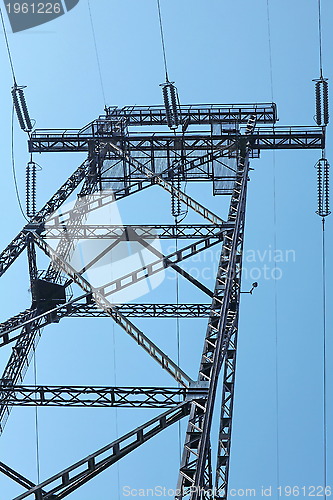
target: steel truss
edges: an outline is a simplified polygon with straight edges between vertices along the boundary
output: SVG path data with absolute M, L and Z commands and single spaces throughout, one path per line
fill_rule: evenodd
M 148 127 L 166 125 L 165 109 L 160 106 L 143 107 L 107 108 L 106 114 L 79 130 L 38 130 L 30 135 L 29 151 L 88 151 L 88 158 L 12 241 L 0 255 L 0 277 L 23 251 L 27 250 L 32 296 L 31 307 L 0 324 L 0 347 L 16 341 L 0 382 L 0 433 L 13 406 L 99 406 L 145 408 L 167 408 L 167 411 L 36 486 L 9 466 L 0 463 L 0 470 L 27 490 L 14 500 L 35 496 L 35 500 L 62 499 L 145 442 L 185 416 L 189 417 L 178 481 L 177 499 L 206 500 L 215 484 L 214 499 L 227 499 L 235 376 L 242 260 L 249 158 L 258 157 L 262 149 L 322 149 L 326 143 L 324 129 L 317 127 L 262 127 L 266 124 L 274 125 L 277 119 L 275 103 L 249 105 L 205 105 L 179 106 L 180 132 L 170 134 L 148 131 Z M 136 387 L 24 386 L 23 379 L 32 355 L 45 326 L 57 322 L 66 317 L 111 317 L 151 357 L 178 383 L 178 387 Z M 112 226 L 85 224 L 88 213 L 157 185 L 206 220 L 200 224 Z M 70 265 L 69 258 L 77 240 L 89 239 L 110 239 L 110 245 L 133 238 L 155 255 L 155 261 L 95 289 L 83 275 L 85 269 L 77 270 Z M 198 375 L 194 381 L 128 318 L 209 318 Z M 177 272 L 212 298 L 212 304 L 112 304 L 111 295 L 167 268 Z M 215 288 L 212 292 L 178 266 L 183 261 L 217 244 L 222 246 L 218 266 Z M 181 181 L 212 181 L 214 194 L 230 194 L 229 217 L 225 220 L 189 196 L 180 187 Z M 222 367 L 223 377 L 217 459 L 212 461 L 210 440 L 215 438 L 211 428 L 218 384 Z M 188 240 L 184 247 L 168 255 L 161 254 L 149 242 L 157 238 Z M 41 275 L 36 262 L 36 245 L 52 259 L 48 270 Z M 74 209 L 55 213 L 82 183 Z M 73 299 L 65 293 L 70 282 L 83 289 L 83 295 Z M 143 133 L 133 133 L 130 126 L 143 126 Z M 195 125 L 206 125 L 206 131 L 196 132 Z M 53 239 L 59 241 L 55 250 L 50 244 Z
M 191 153 L 191 156 L 195 156 L 195 152 L 212 151 L 219 151 L 224 150 L 224 157 L 230 156 L 230 149 L 236 149 L 241 139 L 240 133 L 235 131 L 230 132 L 226 131 L 222 134 L 204 137 L 176 135 L 139 135 L 127 136 L 120 139 L 116 137 L 118 145 L 125 151 L 130 151 L 133 158 L 140 158 L 140 153 L 144 153 L 147 158 L 153 161 L 155 152 L 164 153 L 166 158 L 169 152 L 177 152 Z M 322 148 L 324 141 L 323 134 L 319 127 L 276 127 L 272 128 L 259 128 L 252 133 L 250 138 L 252 151 L 258 151 L 268 149 L 315 149 Z M 111 134 L 87 135 L 81 136 L 79 130 L 74 130 L 70 132 L 66 130 L 56 131 L 37 131 L 33 134 L 29 144 L 31 152 L 87 152 L 91 149 L 91 145 L 95 140 L 112 141 L 116 138 Z M 110 154 L 107 158 L 111 159 L 114 157 Z M 190 176 L 187 180 L 195 180 Z M 161 155 L 154 159 L 160 160 Z
M 96 407 L 116 407 L 139 408 L 161 408 L 176 407 L 181 401 L 204 398 L 207 392 L 204 388 L 191 387 L 187 389 L 183 388 L 131 387 L 121 387 L 61 386 L 57 387 L 53 386 L 11 386 L 8 388 L 3 385 L 0 389 L 1 398 L 6 399 L 11 406 L 67 406 Z
M 210 466 L 209 459 L 209 441 L 220 370 L 228 349 L 229 342 L 234 332 L 238 315 L 240 292 L 241 268 L 244 231 L 246 196 L 249 164 L 248 159 L 249 142 L 245 141 L 241 151 L 236 181 L 229 211 L 229 220 L 235 223 L 234 229 L 226 233 L 223 241 L 212 305 L 198 376 L 198 380 L 208 385 L 208 395 L 203 404 L 192 403 L 190 415 L 185 441 L 177 489 L 181 492 L 177 498 L 190 497 L 194 500 L 209 496 L 211 489 L 211 485 L 207 478 L 207 472 Z M 255 117 L 253 116 L 250 123 L 250 134 L 255 124 Z
M 126 226 L 104 225 L 76 225 L 74 235 L 77 239 L 118 239 L 124 236 L 129 240 L 133 239 L 128 233 L 131 231 L 136 234 L 138 238 L 149 239 L 202 239 L 209 236 L 216 236 L 218 239 L 221 229 L 230 229 L 232 224 L 225 223 L 217 227 L 215 224 L 195 224 L 163 225 L 134 225 Z M 41 236 L 47 239 L 59 239 L 64 236 L 67 231 L 66 225 L 55 226 L 51 225 L 43 225 Z

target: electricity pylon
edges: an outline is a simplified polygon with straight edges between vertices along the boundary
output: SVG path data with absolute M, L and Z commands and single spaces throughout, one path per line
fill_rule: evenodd
M 0 428 L 1 433 L 13 406 L 91 406 L 149 408 L 164 408 L 163 413 L 37 485 L 1 462 L 0 470 L 23 487 L 25 491 L 14 500 L 34 497 L 38 499 L 62 499 L 181 418 L 188 418 L 177 488 L 177 498 L 202 499 L 206 498 L 225 499 L 227 495 L 233 407 L 246 202 L 250 158 L 258 158 L 262 149 L 324 149 L 325 134 L 323 127 L 276 127 L 276 105 L 271 103 L 248 105 L 180 105 L 178 112 L 178 131 L 165 132 L 167 120 L 163 106 L 107 108 L 106 114 L 79 130 L 36 130 L 29 137 L 29 152 L 87 152 L 87 158 L 0 254 L 0 275 L 5 273 L 22 252 L 27 251 L 32 298 L 31 307 L 0 324 L 0 347 L 11 343 L 15 346 L 1 377 Z M 65 317 L 97 317 L 108 316 L 172 377 L 174 385 L 169 387 L 119 387 L 23 386 L 23 379 L 44 327 Z M 206 223 L 187 224 L 177 221 L 173 224 L 129 225 L 104 223 L 88 224 L 88 215 L 156 185 L 171 195 L 173 202 L 199 215 Z M 143 332 L 131 320 L 137 317 L 155 317 L 208 318 L 198 375 L 193 379 Z M 116 302 L 114 298 L 169 268 L 209 297 L 209 303 L 157 303 Z M 129 241 L 141 246 L 152 257 L 136 268 L 125 269 L 123 273 L 97 286 L 90 278 L 89 272 L 118 244 Z M 214 290 L 210 289 L 178 264 L 216 245 L 221 247 Z M 188 195 L 182 186 L 192 182 L 211 182 L 213 195 L 230 196 L 230 205 L 227 217 L 220 216 Z M 74 265 L 72 257 L 79 242 L 103 241 L 102 247 L 81 269 Z M 186 240 L 184 246 L 166 256 L 154 241 L 163 239 Z M 37 267 L 36 248 L 41 249 L 50 259 L 49 268 L 42 272 Z M 212 418 L 215 411 L 220 411 L 220 425 L 218 437 L 212 431 Z M 219 381 L 222 376 L 222 405 L 217 409 L 216 397 Z M 63 204 L 81 187 L 74 207 L 68 208 Z M 218 440 L 218 455 L 215 461 L 211 459 L 211 440 Z M 82 293 L 74 297 L 68 293 L 71 283 L 82 289 Z

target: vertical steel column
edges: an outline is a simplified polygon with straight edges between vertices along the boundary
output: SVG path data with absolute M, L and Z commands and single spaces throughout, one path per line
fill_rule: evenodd
M 214 496 L 214 500 L 226 499 L 228 492 L 228 485 L 230 462 L 231 440 L 233 417 L 234 391 L 235 385 L 236 363 L 238 332 L 239 308 L 238 308 L 233 332 L 229 342 L 229 345 L 224 365 L 220 421 L 216 468 Z M 246 133 L 251 133 L 253 127 L 250 123 Z M 239 271 L 239 279 L 241 279 L 241 268 Z M 243 245 L 240 252 L 243 253 Z M 239 304 L 239 295 L 238 302 Z
M 238 329 L 238 318 L 237 318 L 233 334 L 230 340 L 224 367 L 221 409 L 217 456 L 214 498 L 217 500 L 227 498 L 227 490 L 229 473 L 230 461 L 231 438 L 233 417 L 234 389 L 236 365 L 236 356 Z
M 240 157 L 238 161 L 238 169 L 229 212 L 229 222 L 234 222 L 234 229 L 227 232 L 224 238 L 222 248 L 210 317 L 208 325 L 198 379 L 198 383 L 206 383 L 208 387 L 208 395 L 206 401 L 200 406 L 193 402 L 186 435 L 182 460 L 177 487 L 177 498 L 189 497 L 193 500 L 207 498 L 212 494 L 207 489 L 204 477 L 208 459 L 207 453 L 220 370 L 228 349 L 229 343 L 237 324 L 240 292 L 240 284 L 246 198 L 249 164 L 248 160 L 249 150 L 245 136 L 240 145 Z M 250 134 L 256 121 L 252 119 L 247 126 L 246 134 Z

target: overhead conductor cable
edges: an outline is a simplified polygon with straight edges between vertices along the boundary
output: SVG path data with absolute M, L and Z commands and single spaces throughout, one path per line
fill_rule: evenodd
M 325 218 L 331 213 L 329 209 L 329 163 L 325 156 L 325 149 L 322 149 L 322 156 L 315 166 L 317 173 L 318 207 L 316 212 L 322 219 L 322 293 L 323 315 L 323 463 L 323 476 L 324 496 L 325 500 L 327 496 L 326 490 L 327 484 L 327 404 L 326 400 L 327 388 L 326 378 L 327 366 L 327 354 L 326 346 L 327 342 L 326 335 L 326 251 L 325 234 Z M 315 80 L 316 115 L 315 120 L 318 126 L 326 127 L 329 122 L 328 82 L 323 76 L 322 49 L 322 34 L 321 11 L 321 0 L 318 0 L 318 19 L 319 51 L 320 78 Z
M 29 114 L 23 90 L 26 87 L 22 86 L 18 86 L 17 83 L 14 69 L 13 60 L 11 54 L 8 38 L 3 15 L 2 9 L 0 9 L 0 14 L 3 31 L 9 60 L 12 74 L 13 78 L 13 86 L 11 92 L 14 106 L 21 129 L 27 132 L 31 132 L 33 126 Z

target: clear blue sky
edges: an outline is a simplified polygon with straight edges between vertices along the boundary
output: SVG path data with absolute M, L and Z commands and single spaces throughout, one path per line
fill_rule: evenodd
M 230 483 L 232 488 L 259 488 L 272 485 L 323 485 L 322 396 L 321 222 L 316 214 L 316 178 L 314 166 L 321 151 L 262 152 L 261 160 L 253 160 L 248 200 L 244 290 L 249 289 L 257 267 L 261 273 L 260 284 L 253 296 L 244 295 L 242 300 L 233 443 Z M 268 102 L 272 101 L 266 0 L 205 0 L 162 0 L 170 78 L 176 81 L 182 103 L 217 103 Z M 102 113 L 104 105 L 86 0 L 80 0 L 79 5 L 69 13 L 43 26 L 13 35 L 7 23 L 18 83 L 27 86 L 26 96 L 30 111 L 39 128 L 79 128 Z M 173 385 L 173 381 L 117 327 L 108 319 L 66 319 L 45 329 L 37 351 L 38 383 L 48 385 Z M 164 78 L 156 4 L 155 0 L 91 0 L 107 105 L 161 104 L 160 85 Z M 278 107 L 279 125 L 314 125 L 314 92 L 312 79 L 319 77 L 317 10 L 317 0 L 270 0 L 273 96 Z M 152 417 L 157 412 L 148 410 L 40 408 L 39 415 L 41 478 L 45 479 Z M 179 463 L 178 430 L 175 425 L 70 496 L 74 500 L 89 500 L 101 496 L 105 499 L 122 498 L 122 487 L 144 488 L 158 485 L 175 488 Z M 1 82 L 0 87 L 1 117 L 1 185 L 0 208 L 2 216 L 1 247 L 5 246 L 24 224 L 17 205 L 11 170 L 10 143 L 11 115 L 11 76 L 3 40 L 0 45 Z M 35 412 L 33 408 L 15 408 L 0 440 L 0 459 L 36 482 Z M 43 169 L 38 176 L 38 207 L 42 205 L 80 163 L 85 156 L 64 153 L 35 156 Z M 30 305 L 26 259 L 23 254 L 1 280 L 2 321 Z M 171 222 L 168 197 L 153 190 L 149 195 L 141 194 L 120 206 L 125 222 L 145 223 Z M 333 486 L 333 442 L 331 277 L 332 221 L 327 220 L 328 328 L 327 354 L 328 389 L 328 484 Z M 198 368 L 205 329 L 205 320 L 181 320 L 181 364 L 194 378 Z M 138 326 L 176 359 L 176 320 L 136 320 Z M 324 49 L 324 76 L 333 79 L 332 48 L 333 3 L 328 0 L 322 0 Z M 20 193 L 24 199 L 25 166 L 28 159 L 25 134 L 15 124 L 15 156 Z M 277 281 L 263 278 L 263 266 L 274 267 L 268 255 L 276 237 L 277 248 L 290 257 L 279 264 L 283 276 Z M 217 196 L 212 201 L 210 187 L 189 186 L 189 193 L 217 212 L 223 212 L 226 201 Z M 152 295 L 144 296 L 143 301 L 175 301 L 175 281 L 169 280 Z M 10 500 L 23 490 L 7 478 L 0 476 L 0 500 Z M 204 296 L 180 280 L 180 301 L 185 302 L 207 301 Z M 329 126 L 327 137 L 327 158 L 332 161 L 332 132 Z M 10 346 L 0 350 L 1 371 L 11 351 Z M 276 187 L 276 221 L 274 225 L 273 194 L 274 175 Z M 276 357 L 278 361 L 278 417 L 276 403 Z M 24 383 L 33 383 L 33 374 L 30 368 Z M 184 265 L 187 270 L 204 264 L 195 262 Z M 279 447 L 279 479 L 277 475 L 277 432 Z M 47 265 L 41 255 L 40 267 Z M 189 215 L 188 221 L 201 221 Z M 212 279 L 205 282 L 213 287 Z

